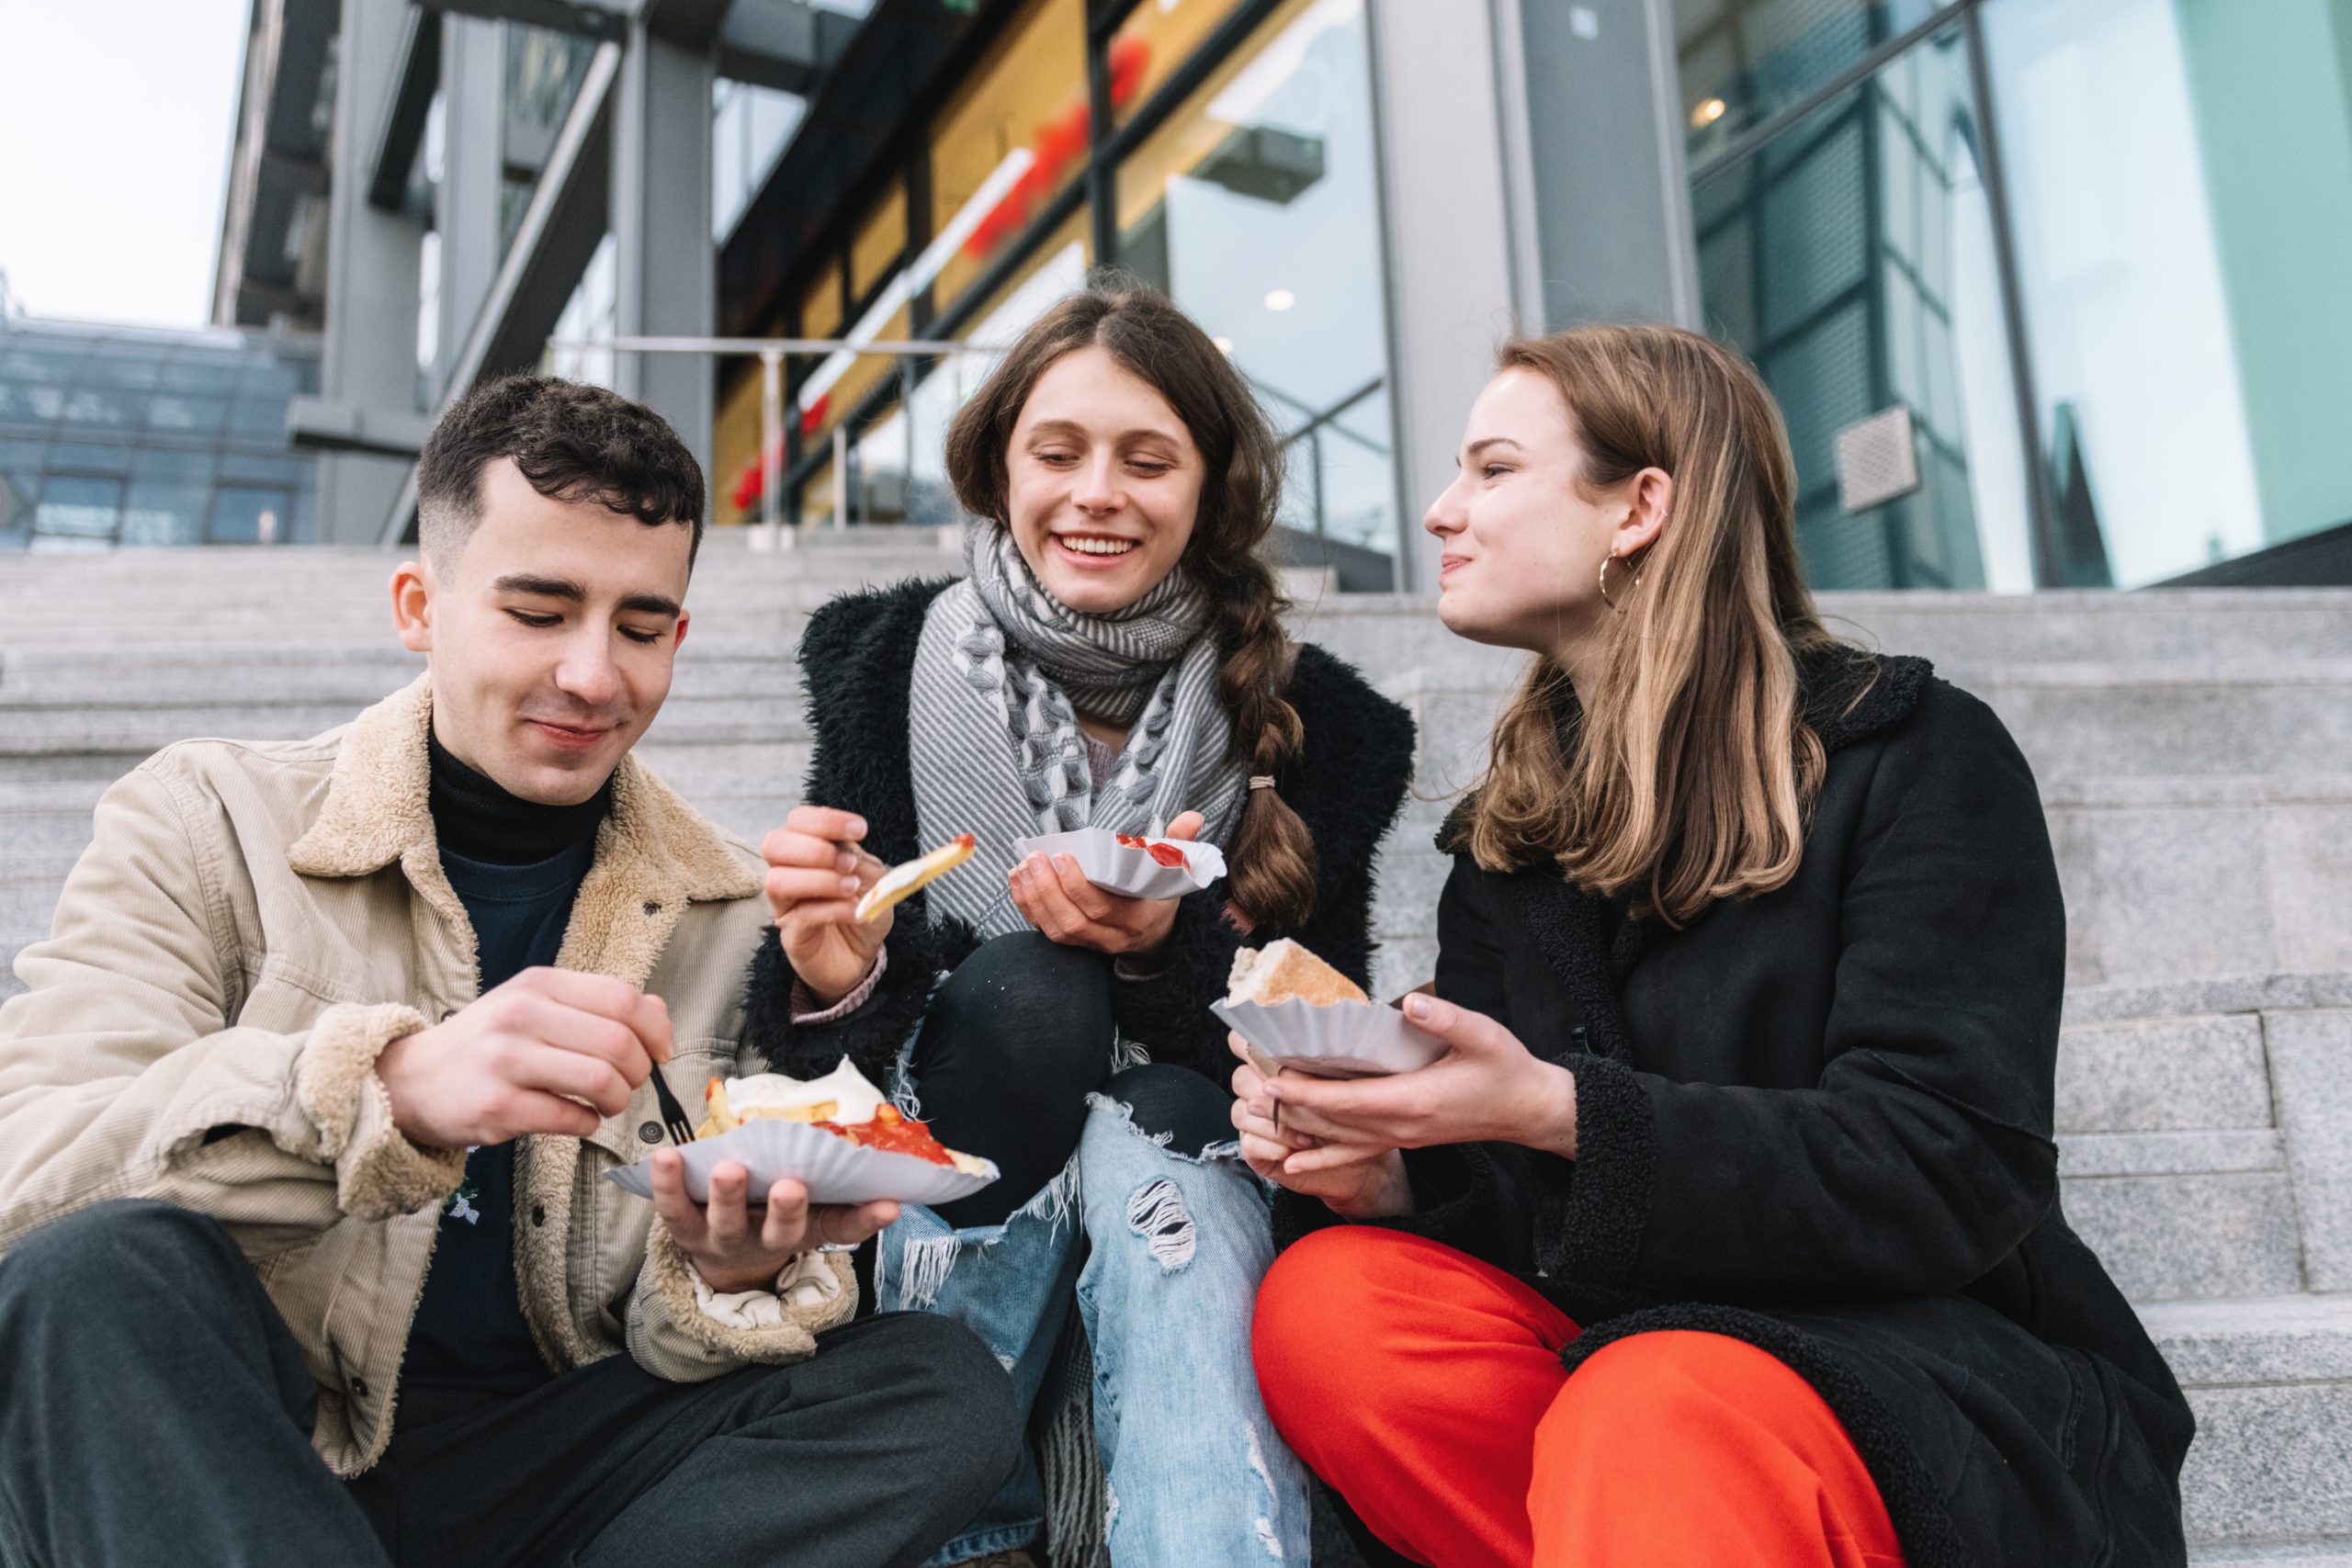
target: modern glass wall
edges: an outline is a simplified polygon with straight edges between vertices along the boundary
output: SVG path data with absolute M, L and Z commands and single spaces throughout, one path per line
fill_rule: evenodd
M 1817 588 L 2139 586 L 2352 521 L 2352 446 L 2339 434 L 2352 397 L 2352 304 L 2338 282 L 2352 239 L 2352 16 L 2337 0 L 2275 0 L 2253 7 L 2133 0 L 1677 0 L 1683 103 L 1706 324 L 1753 356 L 1786 411 L 1800 476 L 1799 538 Z
M 294 396 L 317 390 L 318 348 L 313 337 L 228 330 L 180 333 L 17 320 L 0 321 L 0 550 L 65 551 L 210 543 L 285 544 L 315 539 L 315 460 L 287 446 L 287 406 Z
M 600 241 L 558 318 L 539 366 L 541 373 L 607 387 L 613 386 L 615 375 L 614 351 L 608 346 L 615 335 L 617 300 L 617 256 L 615 237 L 608 231 Z
M 804 260 L 771 329 L 779 335 L 842 336 L 854 343 L 916 337 L 1001 346 L 1102 262 L 1162 288 L 1204 324 L 1251 381 L 1290 453 L 1285 525 L 1386 570 L 1398 538 L 1368 49 L 1362 0 L 1152 0 L 1125 6 L 1028 0 L 928 115 L 906 170 L 881 180 Z M 804 521 L 943 522 L 958 517 L 939 456 L 946 424 L 993 361 L 985 352 L 907 359 L 847 353 L 794 364 L 785 468 L 786 513 Z M 716 434 L 724 522 L 755 516 L 760 500 L 757 366 L 746 363 L 724 387 Z M 848 468 L 834 475 L 835 429 L 844 431 Z
M 712 222 L 714 241 L 723 243 L 766 178 L 807 109 L 806 100 L 795 94 L 721 78 L 713 86 Z
M 500 254 L 510 246 L 546 167 L 594 57 L 595 46 L 591 39 L 512 21 L 504 25 L 504 113 L 501 148 Z

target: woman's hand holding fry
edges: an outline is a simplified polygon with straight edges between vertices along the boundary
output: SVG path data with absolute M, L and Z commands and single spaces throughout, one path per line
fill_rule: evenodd
M 761 848 L 768 867 L 764 886 L 785 952 L 796 974 L 820 1004 L 831 1005 L 863 983 L 892 928 L 893 917 L 888 910 L 868 923 L 855 919 L 856 902 L 889 868 L 860 847 L 868 828 L 854 813 L 805 805 L 793 808 L 783 827 L 767 834 Z

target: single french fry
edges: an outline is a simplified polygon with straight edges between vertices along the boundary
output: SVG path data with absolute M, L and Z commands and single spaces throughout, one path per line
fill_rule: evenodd
M 861 897 L 854 913 L 859 922 L 869 922 L 926 885 L 969 860 L 976 852 L 976 836 L 967 832 L 916 860 L 895 866 Z

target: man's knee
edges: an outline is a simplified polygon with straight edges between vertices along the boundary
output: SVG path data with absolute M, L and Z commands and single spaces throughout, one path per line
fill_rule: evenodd
M 1012 1474 L 1023 1439 L 1023 1422 L 1007 1370 L 971 1330 L 951 1317 L 929 1313 L 899 1313 L 865 1320 L 872 1376 L 894 1390 L 893 1404 L 913 1420 L 937 1450 L 935 1473 L 944 1486 L 962 1483 L 973 1492 L 975 1509 Z
M 122 1200 L 88 1206 L 35 1229 L 0 1258 L 0 1294 L 16 1301 L 30 1294 L 81 1303 L 85 1310 L 134 1292 L 141 1279 L 175 1280 L 180 1292 L 200 1292 L 206 1280 L 249 1268 L 234 1240 L 217 1220 L 180 1207 L 148 1200 Z

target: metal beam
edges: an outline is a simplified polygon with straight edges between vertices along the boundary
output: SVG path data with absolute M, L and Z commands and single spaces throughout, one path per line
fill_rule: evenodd
M 374 409 L 320 397 L 303 396 L 290 400 L 288 412 L 288 436 L 297 449 L 357 453 L 415 458 L 430 431 L 430 424 L 423 416 L 408 412 Z
M 329 186 L 329 172 L 323 164 L 265 146 L 261 152 L 257 168 L 258 185 L 272 190 L 320 196 L 325 193 Z
M 626 40 L 629 18 L 621 12 L 588 0 L 417 0 L 422 9 L 436 16 L 446 14 L 516 23 L 593 39 L 600 42 L 618 43 Z
M 548 161 L 465 344 L 448 362 L 450 371 L 440 400 L 443 407 L 488 376 L 520 367 L 536 359 L 560 309 L 605 227 L 604 112 L 617 76 L 623 50 L 606 43 L 593 58 Z M 414 519 L 414 477 L 413 471 L 380 529 L 381 543 L 399 544 Z
M 383 211 L 399 211 L 404 205 L 411 175 L 424 135 L 431 102 L 440 80 L 443 30 L 438 16 L 421 6 L 409 12 L 399 74 L 376 136 L 369 167 L 368 202 Z
M 717 68 L 720 76 L 805 96 L 812 95 L 824 73 L 845 53 L 863 19 L 817 8 L 801 0 L 737 0 L 717 34 Z

